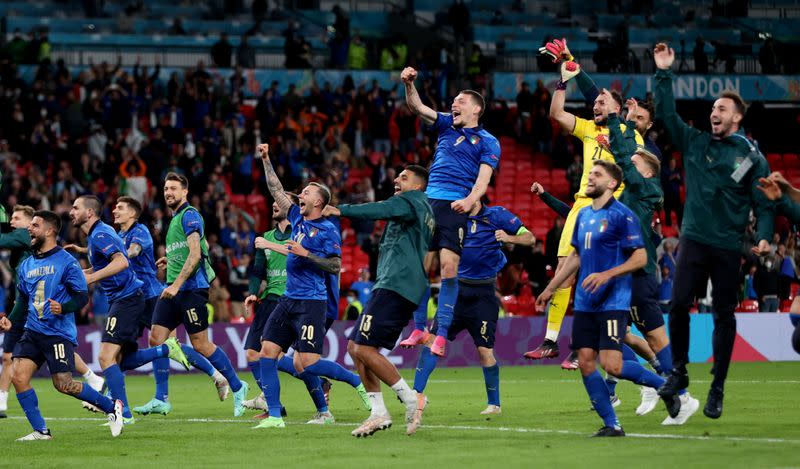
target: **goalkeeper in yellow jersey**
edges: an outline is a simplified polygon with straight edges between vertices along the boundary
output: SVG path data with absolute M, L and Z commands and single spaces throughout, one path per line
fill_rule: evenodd
M 585 194 L 588 175 L 596 160 L 615 161 L 609 146 L 607 122 L 608 114 L 604 101 L 608 98 L 601 94 L 594 99 L 593 108 L 593 120 L 582 119 L 564 110 L 567 82 L 581 73 L 580 67 L 573 59 L 564 40 L 554 40 L 539 51 L 550 56 L 560 63 L 561 79 L 553 94 L 549 116 L 583 142 L 583 171 L 578 192 L 574 195 L 575 201 L 564 225 L 557 253 L 559 258 L 556 275 L 562 267 L 564 259 L 574 250 L 570 244 L 577 214 L 579 210 L 591 204 L 591 200 Z M 524 354 L 525 358 L 532 359 L 554 358 L 559 356 L 557 341 L 563 319 L 568 308 L 575 276 L 570 276 L 554 293 L 548 309 L 548 321 L 545 339 L 539 347 Z M 562 364 L 562 369 L 577 370 L 577 357 L 574 352 Z M 617 92 L 611 92 L 615 102 L 610 108 L 619 114 L 624 100 Z M 636 132 L 636 143 L 643 145 L 643 138 Z M 617 199 L 625 187 L 621 185 L 614 194 Z

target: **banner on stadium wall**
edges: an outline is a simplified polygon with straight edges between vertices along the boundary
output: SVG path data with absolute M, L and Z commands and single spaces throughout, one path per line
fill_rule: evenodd
M 242 71 L 245 81 L 243 89 L 245 97 L 258 97 L 276 81 L 281 95 L 288 90 L 289 85 L 294 84 L 301 95 L 308 94 L 314 82 L 322 89 L 327 81 L 334 89 L 341 84 L 348 75 L 352 78 L 356 88 L 363 83 L 369 91 L 372 82 L 376 79 L 381 89 L 391 89 L 400 83 L 400 72 L 356 70 L 351 71 L 337 70 L 289 70 L 267 69 L 251 69 Z M 234 73 L 233 69 L 206 68 L 206 72 L 211 75 L 216 85 L 220 79 L 224 79 L 226 90 L 229 86 L 228 80 Z M 168 82 L 172 73 L 178 73 L 179 80 L 183 78 L 185 68 L 173 67 L 160 67 L 159 79 L 164 87 Z M 21 78 L 27 83 L 32 83 L 36 74 L 36 67 L 28 65 L 19 67 Z M 88 67 L 70 66 L 69 70 L 74 77 Z M 133 67 L 122 67 L 127 73 L 132 74 Z M 153 72 L 153 67 L 148 67 L 148 74 Z
M 735 89 L 747 101 L 778 101 L 785 102 L 800 101 L 800 76 L 760 75 L 679 75 L 674 76 L 673 89 L 676 99 L 693 99 L 714 100 L 724 89 Z M 542 80 L 549 91 L 554 88 L 560 77 L 556 74 L 495 72 L 494 76 L 494 97 L 499 99 L 514 100 L 523 82 L 529 83 L 532 90 L 536 88 L 537 81 Z M 626 97 L 644 97 L 654 89 L 654 75 L 594 74 L 590 75 L 598 87 L 616 90 Z M 575 81 L 568 81 L 567 99 L 573 101 L 582 101 L 583 97 Z
M 800 361 L 800 356 L 791 348 L 791 336 L 793 331 L 788 314 L 772 313 L 754 314 L 737 314 L 738 331 L 733 354 L 733 361 Z M 521 318 L 501 318 L 497 324 L 495 353 L 501 366 L 525 365 L 558 364 L 560 360 L 529 361 L 522 357 L 523 353 L 538 346 L 544 337 L 547 320 L 543 317 Z M 247 324 L 213 324 L 209 330 L 210 338 L 227 353 L 235 367 L 241 371 L 247 371 L 247 359 L 243 348 L 248 328 Z M 711 314 L 692 314 L 691 322 L 690 362 L 712 362 L 712 345 L 713 319 Z M 323 358 L 336 361 L 352 369 L 353 362 L 347 353 L 347 336 L 355 325 L 355 321 L 337 321 L 327 333 Z M 446 357 L 439 360 L 439 366 L 456 367 L 479 366 L 479 359 L 471 338 L 464 331 L 456 340 L 448 345 Z M 79 353 L 92 369 L 99 371 L 99 355 L 102 331 L 95 326 L 79 326 L 78 331 Z M 392 352 L 384 352 L 392 363 L 399 368 L 411 368 L 416 366 L 419 350 L 396 347 Z M 559 342 L 563 357 L 569 349 L 569 338 L 573 317 L 566 317 Z M 179 336 L 182 342 L 189 343 L 188 336 L 181 330 Z M 152 367 L 148 364 L 136 371 L 149 373 Z M 179 371 L 183 369 L 171 361 L 172 370 Z M 403 338 L 412 330 L 410 325 L 403 333 Z M 147 347 L 144 337 L 140 342 L 140 346 Z

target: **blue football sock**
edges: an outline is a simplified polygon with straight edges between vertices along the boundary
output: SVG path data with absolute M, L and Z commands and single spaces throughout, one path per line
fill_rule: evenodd
M 623 344 L 622 347 L 622 351 L 623 359 L 624 361 L 633 360 L 638 360 L 637 355 L 633 349 L 629 346 L 627 344 Z
M 413 389 L 419 393 L 424 392 L 429 378 L 436 366 L 438 361 L 438 357 L 432 354 L 429 347 L 422 347 L 415 373 Z
M 260 383 L 261 378 L 260 363 L 259 361 L 251 361 L 253 362 L 248 362 L 248 366 L 253 376 L 258 387 L 261 388 L 261 381 Z
M 623 363 L 619 378 L 625 379 L 633 382 L 636 384 L 642 385 L 657 389 L 664 384 L 666 380 L 662 377 L 646 369 L 637 361 L 626 360 Z
M 144 349 L 140 349 L 133 353 L 126 354 L 120 364 L 120 369 L 123 371 L 133 370 L 140 367 L 157 359 L 168 357 L 169 351 L 168 347 L 163 344 L 162 345 Z
M 437 331 L 437 336 L 447 337 L 449 329 L 453 319 L 454 308 L 458 295 L 458 283 L 457 278 L 441 279 L 441 287 L 438 302 L 438 307 L 436 315 Z
M 102 410 L 104 412 L 108 414 L 114 412 L 114 401 L 107 397 L 102 395 L 86 383 L 82 383 L 82 388 L 80 393 L 74 397 L 91 404 Z
M 104 376 L 109 390 L 111 394 L 112 399 L 117 400 L 121 400 L 125 409 L 122 415 L 126 418 L 133 417 L 130 413 L 126 392 L 124 377 L 119 365 L 115 364 L 103 370 Z
M 293 359 L 285 354 L 277 361 L 277 370 L 289 374 L 295 377 L 299 376 L 294 366 Z
M 610 400 L 610 395 L 605 382 L 599 372 L 596 371 L 590 375 L 583 377 L 583 382 L 595 410 L 603 421 L 605 426 L 612 427 L 619 427 L 619 422 L 616 415 Z
M 47 430 L 46 423 L 42 416 L 38 406 L 38 398 L 33 388 L 17 394 L 17 398 L 30 424 L 33 429 L 42 432 Z
M 611 375 L 607 375 L 605 381 L 609 391 L 609 394 L 613 396 L 615 393 L 616 387 L 618 383 L 617 379 Z
M 309 394 L 318 412 L 326 412 L 329 410 L 322 388 L 322 381 L 317 375 L 308 372 L 304 372 L 296 375 L 297 378 L 302 380 L 305 384 Z
M 428 286 L 425 291 L 423 297 L 413 315 L 414 319 L 415 329 L 422 331 L 424 331 L 427 323 L 427 309 L 428 303 L 430 296 L 430 286 Z
M 182 343 L 181 348 L 190 364 L 194 367 L 204 372 L 209 376 L 213 376 L 216 368 L 210 363 L 208 359 L 198 352 L 192 347 Z
M 324 376 L 331 379 L 348 383 L 353 387 L 356 387 L 362 384 L 360 377 L 356 374 L 351 372 L 335 362 L 327 360 L 321 359 L 315 363 L 305 368 L 305 370 L 318 376 Z
M 673 366 L 672 357 L 671 345 L 667 344 L 662 350 L 656 353 L 656 357 L 659 363 L 660 367 L 655 369 L 659 374 L 664 375 L 670 372 Z
M 167 403 L 168 398 L 169 384 L 169 377 L 170 367 L 169 358 L 160 358 L 153 361 L 153 371 L 155 383 L 155 394 L 154 398 Z
M 220 372 L 227 380 L 232 391 L 236 392 L 240 390 L 242 386 L 241 382 L 228 357 L 220 347 L 217 347 L 215 351 L 208 358 L 208 360 L 214 368 Z
M 484 376 L 488 405 L 493 405 L 500 406 L 499 391 L 499 364 L 488 367 L 484 367 L 482 368 Z M 415 379 L 415 386 L 416 384 L 416 377 Z
M 261 386 L 267 403 L 269 415 L 280 418 L 282 406 L 280 400 L 280 381 L 277 372 L 277 364 L 275 359 L 267 358 L 260 358 L 259 362 L 261 370 Z

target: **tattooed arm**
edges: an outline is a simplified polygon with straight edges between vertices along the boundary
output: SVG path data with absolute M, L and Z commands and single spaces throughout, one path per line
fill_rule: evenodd
M 264 169 L 267 185 L 272 196 L 278 205 L 283 210 L 287 210 L 292 204 L 291 200 L 287 196 L 270 160 L 268 152 L 269 148 L 269 144 L 261 144 L 256 147 L 261 158 Z

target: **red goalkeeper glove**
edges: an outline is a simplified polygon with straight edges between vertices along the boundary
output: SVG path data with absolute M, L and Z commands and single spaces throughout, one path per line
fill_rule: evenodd
M 564 37 L 560 40 L 557 39 L 547 43 L 545 46 L 539 48 L 539 53 L 551 57 L 553 63 L 558 63 L 562 61 L 572 61 L 574 59 L 567 46 L 567 40 Z

